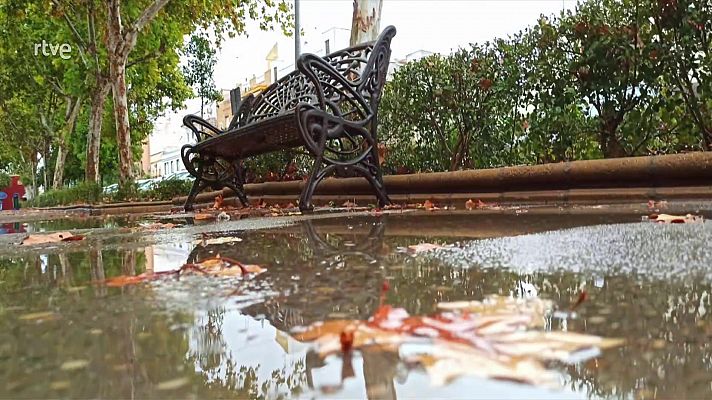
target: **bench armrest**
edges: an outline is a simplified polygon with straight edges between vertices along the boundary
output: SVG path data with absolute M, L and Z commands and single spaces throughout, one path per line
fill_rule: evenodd
M 193 114 L 183 117 L 183 124 L 187 127 L 194 133 L 196 137 L 197 143 L 199 143 L 206 139 L 210 138 L 223 133 L 223 131 L 214 126 L 202 118 Z M 206 131 L 195 126 L 197 125 L 208 130 Z
M 298 58 L 296 63 L 298 69 L 314 86 L 317 99 L 317 104 L 311 104 L 315 107 L 326 113 L 341 116 L 347 113 L 352 113 L 354 108 L 358 109 L 363 121 L 368 119 L 373 115 L 373 110 L 369 104 L 357 90 L 350 84 L 346 78 L 323 58 L 313 54 L 305 53 Z M 345 102 L 350 104 L 349 110 L 342 110 L 340 104 Z

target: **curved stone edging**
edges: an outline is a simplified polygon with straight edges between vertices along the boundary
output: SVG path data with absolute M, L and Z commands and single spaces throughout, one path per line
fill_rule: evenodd
M 421 193 L 493 193 L 497 192 L 616 188 L 696 186 L 712 186 L 712 152 L 696 152 L 683 154 L 566 162 L 562 163 L 461 171 L 384 176 L 384 183 L 390 195 Z M 331 178 L 323 181 L 314 195 L 368 195 L 372 192 L 364 178 Z M 290 196 L 299 194 L 303 186 L 301 181 L 286 182 L 271 182 L 245 185 L 246 194 L 251 197 L 272 196 Z M 218 192 L 199 194 L 197 202 L 210 201 Z M 173 204 L 181 204 L 186 197 L 173 198 Z M 226 195 L 231 195 L 231 191 L 225 190 Z

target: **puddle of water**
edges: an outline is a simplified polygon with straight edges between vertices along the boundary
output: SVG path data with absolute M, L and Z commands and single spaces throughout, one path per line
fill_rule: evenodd
M 83 229 L 136 227 L 145 220 L 145 217 L 120 216 L 96 217 L 82 217 L 73 216 L 64 218 L 23 222 L 12 222 L 0 224 L 0 235 L 4 234 L 21 233 L 36 233 L 57 231 Z
M 669 226 L 637 223 L 639 216 L 554 217 L 518 216 L 402 216 L 317 220 L 279 229 L 237 233 L 243 241 L 203 246 L 183 241 L 141 247 L 103 248 L 100 243 L 72 252 L 0 257 L 0 398 L 80 397 L 314 397 L 361 398 L 463 397 L 474 398 L 678 397 L 682 393 L 694 398 L 709 397 L 712 392 L 712 313 L 710 276 L 712 224 Z M 330 319 L 367 319 L 378 306 L 383 279 L 391 281 L 386 301 L 415 315 L 432 313 L 439 301 L 478 300 L 489 294 L 516 295 L 518 287 L 535 288 L 538 295 L 567 310 L 584 284 L 589 297 L 577 310 L 577 318 L 549 318 L 545 329 L 624 338 L 627 344 L 578 365 L 552 364 L 560 376 L 561 387 L 551 390 L 500 381 L 463 378 L 443 387 L 433 387 L 425 373 L 408 365 L 395 353 L 372 351 L 356 352 L 351 362 L 352 376 L 342 382 L 345 367 L 340 356 L 321 361 L 288 334 L 292 328 Z M 242 280 L 191 276 L 117 288 L 93 284 L 108 277 L 174 269 L 187 262 L 199 262 L 218 254 L 269 268 L 265 274 Z M 458 249 L 414 256 L 405 254 L 397 249 L 422 242 L 459 243 Z

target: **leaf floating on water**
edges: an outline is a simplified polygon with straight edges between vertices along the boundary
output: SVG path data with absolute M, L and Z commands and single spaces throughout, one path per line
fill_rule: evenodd
M 63 363 L 60 367 L 61 370 L 66 371 L 70 371 L 77 370 L 85 368 L 89 365 L 89 361 L 84 359 L 79 359 L 75 360 L 70 360 Z
M 145 274 L 139 274 L 141 275 L 134 276 L 122 275 L 106 279 L 104 282 L 108 287 L 123 287 L 128 285 L 132 285 L 143 282 L 149 278 L 149 275 Z
M 501 379 L 537 385 L 556 386 L 559 377 L 545 366 L 548 361 L 576 362 L 596 356 L 600 350 L 621 345 L 622 340 L 569 332 L 544 332 L 533 328 L 543 328 L 545 317 L 553 308 L 552 302 L 539 299 L 517 299 L 499 296 L 491 296 L 482 301 L 468 301 L 440 304 L 441 313 L 429 316 L 411 316 L 404 309 L 382 306 L 366 321 L 337 320 L 314 324 L 294 336 L 299 341 L 313 342 L 317 353 L 323 357 L 336 353 L 376 346 L 382 351 L 397 352 L 409 364 L 421 365 L 428 373 L 433 384 L 443 384 L 462 376 Z M 402 346 L 412 344 L 419 346 Z
M 267 270 L 259 265 L 251 264 L 244 264 L 236 260 L 218 256 L 207 259 L 199 263 L 194 263 L 184 264 L 180 269 L 148 274 L 144 273 L 139 275 L 133 276 L 122 275 L 107 279 L 103 283 L 110 287 L 122 287 L 160 278 L 166 276 L 176 276 L 186 274 L 193 274 L 213 276 L 241 276 L 249 274 L 259 274 Z
M 50 311 L 46 311 L 44 312 L 37 312 L 25 314 L 18 317 L 18 319 L 28 321 L 36 321 L 53 320 L 59 318 L 58 314 Z
M 56 243 L 66 241 L 70 241 L 83 240 L 85 236 L 78 235 L 74 235 L 70 232 L 58 232 L 46 234 L 33 234 L 29 236 L 22 240 L 21 245 L 31 245 L 52 243 Z
M 652 214 L 648 217 L 648 221 L 659 223 L 667 223 L 671 224 L 686 223 L 701 223 L 705 220 L 702 216 L 698 216 L 690 214 L 684 216 L 665 214 Z
M 204 245 L 202 246 L 213 245 L 224 244 L 240 242 L 243 240 L 238 237 L 218 237 L 220 238 L 215 238 L 195 240 L 193 244 Z
M 172 229 L 176 227 L 181 226 L 171 223 L 165 223 L 155 222 L 153 223 L 144 223 L 140 224 L 140 227 L 145 230 L 152 231 L 160 230 L 165 229 Z
M 441 245 L 437 244 L 427 243 L 420 243 L 420 244 L 408 246 L 408 250 L 410 253 L 417 254 L 419 253 L 431 251 L 437 249 L 445 248 L 446 246 Z
M 162 391 L 175 390 L 180 388 L 190 383 L 187 378 L 178 378 L 176 379 L 160 382 L 156 387 L 156 389 Z

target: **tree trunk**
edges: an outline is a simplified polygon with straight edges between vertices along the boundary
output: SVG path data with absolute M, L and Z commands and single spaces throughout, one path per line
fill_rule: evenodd
M 53 181 L 53 189 L 60 189 L 63 185 L 63 180 L 64 168 L 66 160 L 67 151 L 66 150 L 67 140 L 73 133 L 76 123 L 77 116 L 81 107 L 82 101 L 81 97 L 78 97 L 71 106 L 68 114 L 66 117 L 65 124 L 61 132 L 57 149 L 57 153 Z
M 122 187 L 133 182 L 133 160 L 131 148 L 131 141 L 128 108 L 126 80 L 126 64 L 124 60 L 112 60 L 110 66 L 110 72 L 111 76 L 114 105 L 114 111 L 116 126 L 117 144 L 119 155 L 119 183 Z
M 86 182 L 99 183 L 100 177 L 99 171 L 100 161 L 100 150 L 101 134 L 105 101 L 107 95 L 110 87 L 107 81 L 101 77 L 97 77 L 91 96 L 91 106 L 87 137 L 85 177 Z
M 599 132 L 601 150 L 603 154 L 604 158 L 615 158 L 626 157 L 627 153 L 621 144 L 617 134 L 618 128 L 623 118 L 611 117 L 609 118 L 602 118 L 601 123 L 600 134 Z
M 353 0 L 353 12 L 350 45 L 353 46 L 358 44 L 375 40 L 378 36 L 380 32 L 380 23 L 383 0 Z

